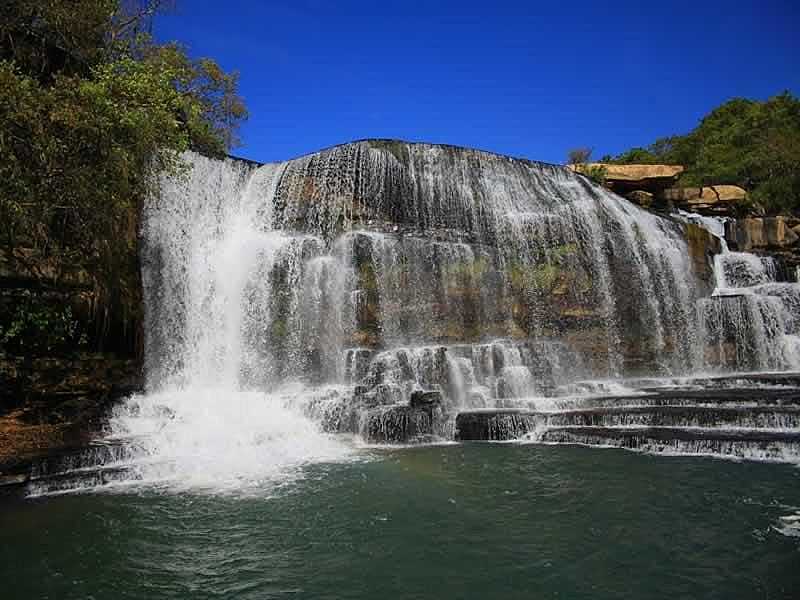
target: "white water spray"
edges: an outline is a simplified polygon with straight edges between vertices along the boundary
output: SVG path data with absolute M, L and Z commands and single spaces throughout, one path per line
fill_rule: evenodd
M 147 300 L 147 394 L 133 397 L 117 409 L 110 423 L 112 438 L 126 438 L 131 445 L 126 465 L 143 484 L 175 490 L 237 491 L 279 484 L 297 475 L 300 467 L 309 463 L 342 459 L 349 451 L 342 443 L 321 432 L 316 424 L 302 414 L 302 389 L 279 393 L 272 372 L 266 334 L 270 320 L 273 267 L 291 247 L 289 236 L 271 230 L 271 205 L 263 199 L 272 197 L 282 164 L 255 171 L 239 165 L 191 155 L 192 167 L 187 179 L 164 180 L 161 197 L 146 209 L 144 227 L 146 243 L 144 277 Z

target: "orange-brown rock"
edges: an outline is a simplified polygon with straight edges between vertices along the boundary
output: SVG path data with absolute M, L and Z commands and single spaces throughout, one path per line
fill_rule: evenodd
M 594 166 L 605 168 L 606 174 L 606 180 L 613 182 L 642 183 L 658 181 L 673 181 L 684 171 L 684 167 L 680 165 L 648 164 L 619 164 L 593 163 L 587 166 L 590 168 Z
M 569 165 L 570 169 L 579 172 L 586 172 L 594 168 L 604 168 L 607 181 L 612 182 L 639 183 L 644 184 L 655 181 L 666 182 L 673 182 L 685 170 L 683 166 L 679 165 L 653 164 L 623 164 L 601 163 L 597 162 L 580 165 Z
M 605 185 L 615 193 L 625 196 L 632 192 L 641 191 L 657 195 L 663 190 L 673 185 L 680 174 L 684 171 L 684 167 L 680 165 L 652 164 L 622 164 L 600 163 L 589 163 L 584 165 L 569 165 L 571 169 L 578 172 L 589 172 L 595 168 L 602 168 L 605 173 Z
M 776 217 L 754 218 L 737 219 L 735 233 L 737 249 L 741 251 L 763 250 L 768 249 L 779 250 L 795 245 L 800 239 L 799 234 L 789 227 L 789 220 L 785 217 L 780 216 Z
M 732 214 L 736 206 L 747 199 L 747 192 L 743 188 L 733 185 L 716 185 L 700 187 L 677 187 L 665 189 L 661 194 L 660 198 L 687 210 L 703 213 L 722 214 Z

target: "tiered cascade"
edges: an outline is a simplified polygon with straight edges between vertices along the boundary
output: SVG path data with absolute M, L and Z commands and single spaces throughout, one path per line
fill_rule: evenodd
M 147 394 L 128 400 L 111 420 L 111 439 L 127 440 L 113 462 L 141 479 L 214 485 L 215 478 L 255 481 L 266 478 L 262 462 L 277 462 L 277 468 L 346 455 L 334 433 L 351 433 L 368 442 L 399 443 L 445 439 L 532 437 L 538 440 L 617 444 L 655 449 L 658 443 L 633 443 L 618 428 L 660 427 L 636 438 L 682 440 L 689 428 L 760 427 L 797 430 L 792 410 L 767 414 L 752 423 L 721 397 L 692 404 L 690 396 L 658 395 L 676 402 L 629 401 L 632 391 L 663 385 L 642 382 L 642 376 L 669 381 L 703 372 L 786 370 L 800 366 L 796 333 L 800 285 L 775 281 L 778 272 L 768 260 L 696 246 L 692 225 L 645 211 L 564 168 L 462 148 L 388 141 L 365 141 L 340 146 L 284 163 L 262 165 L 188 155 L 189 173 L 162 181 L 161 193 L 147 204 L 143 218 L 143 279 L 145 288 Z M 508 415 L 517 424 L 494 435 L 483 425 Z M 785 458 L 797 449 L 779 440 L 762 455 Z M 731 444 L 689 445 L 688 449 L 733 454 Z

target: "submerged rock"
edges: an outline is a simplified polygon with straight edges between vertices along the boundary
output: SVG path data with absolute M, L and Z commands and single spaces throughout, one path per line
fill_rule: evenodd
M 678 208 L 707 215 L 731 215 L 735 214 L 747 198 L 747 192 L 743 188 L 733 185 L 713 185 L 701 187 L 684 187 L 668 188 L 661 193 L 660 198 Z

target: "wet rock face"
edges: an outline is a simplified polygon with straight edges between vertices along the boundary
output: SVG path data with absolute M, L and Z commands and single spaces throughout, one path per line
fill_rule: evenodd
M 440 412 L 433 412 L 426 407 L 398 406 L 393 406 L 367 412 L 363 418 L 365 422 L 362 427 L 361 434 L 368 442 L 377 443 L 400 443 L 404 444 L 430 442 L 438 432 L 436 428 L 437 420 L 441 419 Z
M 332 379 L 335 361 L 328 354 L 358 347 L 376 350 L 435 343 L 474 343 L 493 338 L 581 340 L 580 332 L 592 330 L 593 344 L 577 348 L 594 364 L 617 369 L 630 360 L 638 366 L 660 354 L 659 364 L 684 361 L 668 341 L 688 339 L 693 299 L 707 269 L 695 280 L 689 272 L 683 227 L 639 210 L 562 168 L 467 149 L 387 141 L 368 141 L 332 148 L 276 167 L 271 225 L 281 230 L 302 232 L 319 240 L 313 253 L 330 256 L 325 276 L 303 276 L 309 259 L 288 253 L 282 271 L 282 298 L 320 298 L 308 315 L 312 326 L 283 322 L 273 347 L 282 349 L 274 362 L 280 374 L 322 368 L 321 381 Z M 671 180 L 676 174 L 674 169 L 651 176 Z M 290 306 L 272 312 L 289 315 L 297 311 Z M 306 283 L 327 286 L 320 295 Z
M 543 423 L 544 419 L 531 412 L 516 410 L 501 410 L 487 410 L 464 412 L 458 414 L 456 421 L 456 439 L 462 441 L 503 441 L 517 439 L 536 430 L 537 423 Z
M 340 146 L 283 163 L 245 167 L 193 157 L 194 167 L 187 179 L 164 182 L 161 201 L 146 208 L 143 220 L 145 289 L 151 319 L 147 337 L 148 372 L 153 381 L 171 384 L 188 372 L 195 378 L 220 369 L 234 338 L 243 337 L 229 378 L 247 386 L 270 387 L 294 379 L 316 387 L 340 383 L 353 389 L 349 397 L 328 405 L 332 430 L 361 431 L 391 439 L 419 436 L 424 431 L 420 391 L 439 394 L 442 413 L 451 418 L 460 408 L 504 407 L 529 394 L 547 394 L 564 381 L 637 372 L 685 372 L 698 364 L 696 302 L 707 290 L 710 239 L 689 239 L 685 224 L 647 212 L 564 168 L 462 148 L 386 141 L 366 141 Z M 402 425 L 382 427 L 359 421 L 358 410 L 367 413 Z M 253 262 L 221 265 L 230 249 Z M 229 295 L 217 306 L 212 303 L 223 291 Z M 237 245 L 243 236 L 252 244 L 243 249 Z M 219 278 L 235 269 L 237 278 Z
M 442 394 L 438 391 L 424 391 L 419 390 L 412 392 L 410 399 L 410 406 L 413 408 L 433 408 L 442 404 Z
M 704 454 L 783 461 L 796 461 L 800 447 L 800 389 L 797 374 L 764 374 L 698 378 L 683 382 L 685 389 L 668 382 L 629 382 L 639 387 L 638 393 L 623 396 L 565 397 L 540 401 L 542 409 L 507 409 L 463 411 L 456 417 L 456 438 L 465 441 L 498 441 L 523 439 L 542 442 L 610 446 L 652 452 Z
M 714 275 L 714 257 L 721 252 L 721 240 L 706 229 L 693 223 L 685 223 L 686 236 L 691 263 L 691 267 L 695 275 L 702 284 L 704 295 L 710 293 L 715 286 Z

